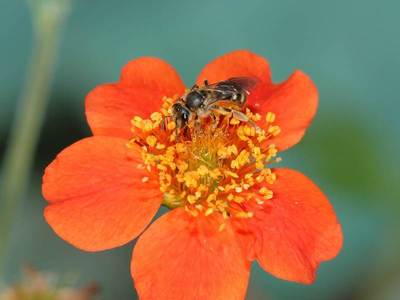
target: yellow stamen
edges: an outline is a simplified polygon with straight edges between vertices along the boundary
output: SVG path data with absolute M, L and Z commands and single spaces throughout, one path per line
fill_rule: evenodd
M 158 112 L 153 112 L 150 117 L 151 120 L 155 122 L 161 122 L 163 117 L 162 118 L 162 114 Z
M 126 145 L 130 149 L 140 146 L 143 162 L 137 168 L 158 174 L 160 189 L 164 194 L 164 204 L 171 208 L 182 207 L 192 216 L 220 214 L 224 220 L 231 218 L 251 218 L 253 213 L 244 209 L 246 201 L 252 201 L 258 205 L 264 205 L 264 201 L 271 199 L 273 195 L 273 188 L 261 187 L 257 186 L 267 183 L 272 186 L 276 179 L 276 175 L 266 165 L 280 160 L 276 146 L 265 141 L 272 138 L 280 133 L 280 127 L 275 124 L 275 115 L 271 112 L 263 117 L 268 122 L 264 131 L 252 124 L 235 118 L 230 114 L 216 115 L 215 122 L 200 118 L 200 123 L 195 126 L 194 121 L 189 121 L 183 135 L 183 129 L 177 128 L 176 123 L 166 117 L 171 115 L 171 107 L 174 102 L 172 98 L 164 98 L 164 102 L 159 112 L 153 112 L 148 120 L 137 116 L 131 120 L 133 136 Z M 263 118 L 258 114 L 252 113 L 251 109 L 246 109 L 245 113 L 251 122 L 258 122 Z M 142 182 L 148 182 L 150 177 L 144 175 Z M 220 226 L 220 230 L 225 230 L 225 220 Z
M 196 201 L 196 197 L 192 195 L 188 195 L 187 199 L 190 204 L 194 204 Z
M 173 121 L 169 122 L 168 121 L 167 128 L 169 130 L 174 130 L 176 127 L 176 123 Z
M 272 126 L 269 126 L 268 131 L 268 133 L 272 134 L 273 136 L 277 136 L 281 131 L 280 127 L 276 125 Z
M 211 215 L 214 211 L 215 210 L 211 207 L 209 208 L 205 211 L 205 216 L 207 216 Z
M 208 174 L 209 172 L 208 168 L 206 166 L 202 165 L 197 169 L 197 171 L 200 176 L 204 176 Z
M 274 113 L 270 112 L 269 111 L 266 115 L 266 120 L 268 123 L 272 123 L 274 122 L 276 117 Z
M 155 136 L 151 135 L 147 137 L 146 140 L 147 144 L 152 147 L 154 147 L 155 146 L 157 142 L 157 138 Z
M 161 150 L 165 148 L 166 146 L 164 144 L 158 143 L 157 142 L 156 149 Z
M 232 125 L 236 125 L 240 124 L 240 120 L 236 119 L 237 118 L 233 118 L 230 120 L 230 124 Z

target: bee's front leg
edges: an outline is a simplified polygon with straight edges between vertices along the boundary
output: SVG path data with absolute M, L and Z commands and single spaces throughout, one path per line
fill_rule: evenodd
M 194 120 L 194 130 L 196 134 L 200 133 L 201 129 L 201 121 L 198 115 L 197 114 Z
M 167 126 L 168 118 L 169 120 L 170 116 L 164 116 L 161 121 L 159 126 L 162 131 L 166 131 L 167 130 Z

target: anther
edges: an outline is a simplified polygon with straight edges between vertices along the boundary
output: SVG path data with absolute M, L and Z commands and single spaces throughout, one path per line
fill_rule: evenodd
M 272 123 L 274 122 L 276 117 L 274 113 L 270 112 L 269 111 L 266 115 L 266 120 L 268 123 Z

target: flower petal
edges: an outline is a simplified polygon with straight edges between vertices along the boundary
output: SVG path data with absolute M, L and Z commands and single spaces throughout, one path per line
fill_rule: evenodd
M 300 141 L 313 118 L 317 110 L 318 102 L 318 92 L 316 87 L 312 81 L 307 75 L 300 71 L 295 71 L 287 80 L 279 84 L 272 86 L 262 86 L 255 93 L 251 94 L 248 100 L 249 105 L 254 111 L 264 115 L 268 112 L 273 112 L 276 116 L 274 124 L 279 126 L 281 130 L 280 134 L 268 142 L 277 145 L 278 150 L 282 151 L 294 145 Z M 264 123 L 261 127 L 265 128 L 268 126 Z
M 141 158 L 137 149 L 127 149 L 125 140 L 111 137 L 91 137 L 79 141 L 62 151 L 52 163 L 47 167 L 43 180 L 43 195 L 51 204 L 45 208 L 45 219 L 59 236 L 78 248 L 89 251 L 95 251 L 107 249 L 123 245 L 136 237 L 151 220 L 160 206 L 162 198 L 157 179 L 145 169 L 140 168 Z M 144 177 L 149 177 L 146 183 L 141 182 Z
M 149 227 L 139 239 L 133 252 L 131 267 L 132 274 L 138 294 L 141 299 L 211 299 L 216 300 L 221 299 L 244 299 L 249 275 L 249 262 L 244 257 L 243 253 L 238 245 L 232 230 L 228 227 L 222 231 L 218 231 L 220 221 L 217 216 L 203 217 L 205 216 L 193 217 L 182 209 L 178 208 L 164 215 Z
M 241 77 L 243 76 L 256 77 L 262 82 L 259 82 L 266 85 L 271 83 L 271 74 L 268 62 L 262 57 L 247 50 L 236 50 L 219 57 L 207 64 L 200 74 L 197 80 L 197 84 L 203 84 L 204 80 L 208 80 L 211 84 L 220 81 L 233 77 Z
M 86 116 L 90 127 L 94 135 L 102 135 L 128 138 L 132 135 L 130 131 L 131 125 L 130 120 L 136 115 L 147 117 L 153 112 L 159 110 L 164 96 L 172 97 L 183 93 L 185 88 L 184 84 L 177 73 L 172 66 L 160 59 L 151 57 L 142 57 L 129 62 L 122 70 L 120 82 L 113 84 L 104 84 L 99 86 L 90 92 L 86 98 Z
M 302 174 L 296 171 L 288 169 L 276 169 L 277 181 L 272 185 L 267 187 L 275 192 L 273 198 L 261 206 L 253 207 L 254 215 L 242 228 L 246 226 L 255 234 L 255 255 L 260 264 L 265 270 L 282 279 L 308 284 L 314 282 L 316 270 L 320 262 L 335 258 L 342 246 L 342 236 L 341 227 L 336 218 L 335 213 L 327 198 L 312 181 Z

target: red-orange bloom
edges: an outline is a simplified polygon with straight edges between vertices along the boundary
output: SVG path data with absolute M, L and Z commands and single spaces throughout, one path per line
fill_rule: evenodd
M 281 168 L 270 168 L 269 163 L 278 162 L 277 153 L 294 145 L 302 138 L 316 111 L 318 99 L 317 89 L 309 77 L 300 71 L 296 71 L 284 82 L 276 85 L 272 82 L 268 63 L 264 58 L 243 49 L 229 53 L 210 62 L 200 74 L 197 83 L 201 85 L 206 79 L 211 83 L 239 76 L 257 77 L 259 82 L 248 98 L 245 112 L 262 130 L 256 130 L 253 126 L 230 115 L 220 115 L 216 126 L 210 126 L 209 121 L 203 121 L 201 129 L 193 131 L 190 139 L 176 137 L 173 121 L 165 129 L 160 125 L 174 100 L 185 92 L 185 87 L 176 71 L 168 64 L 160 59 L 147 57 L 131 61 L 124 68 L 119 82 L 98 86 L 86 97 L 86 114 L 93 136 L 79 141 L 62 151 L 47 168 L 43 180 L 43 194 L 49 203 L 45 210 L 45 219 L 59 236 L 76 247 L 88 251 L 99 251 L 123 245 L 140 235 L 162 204 L 172 209 L 156 221 L 140 236 L 133 252 L 131 270 L 136 289 L 141 299 L 244 299 L 246 291 L 251 261 L 256 260 L 268 272 L 280 278 L 307 284 L 313 282 L 319 263 L 334 258 L 342 246 L 342 232 L 332 207 L 325 196 L 311 180 L 297 171 Z

